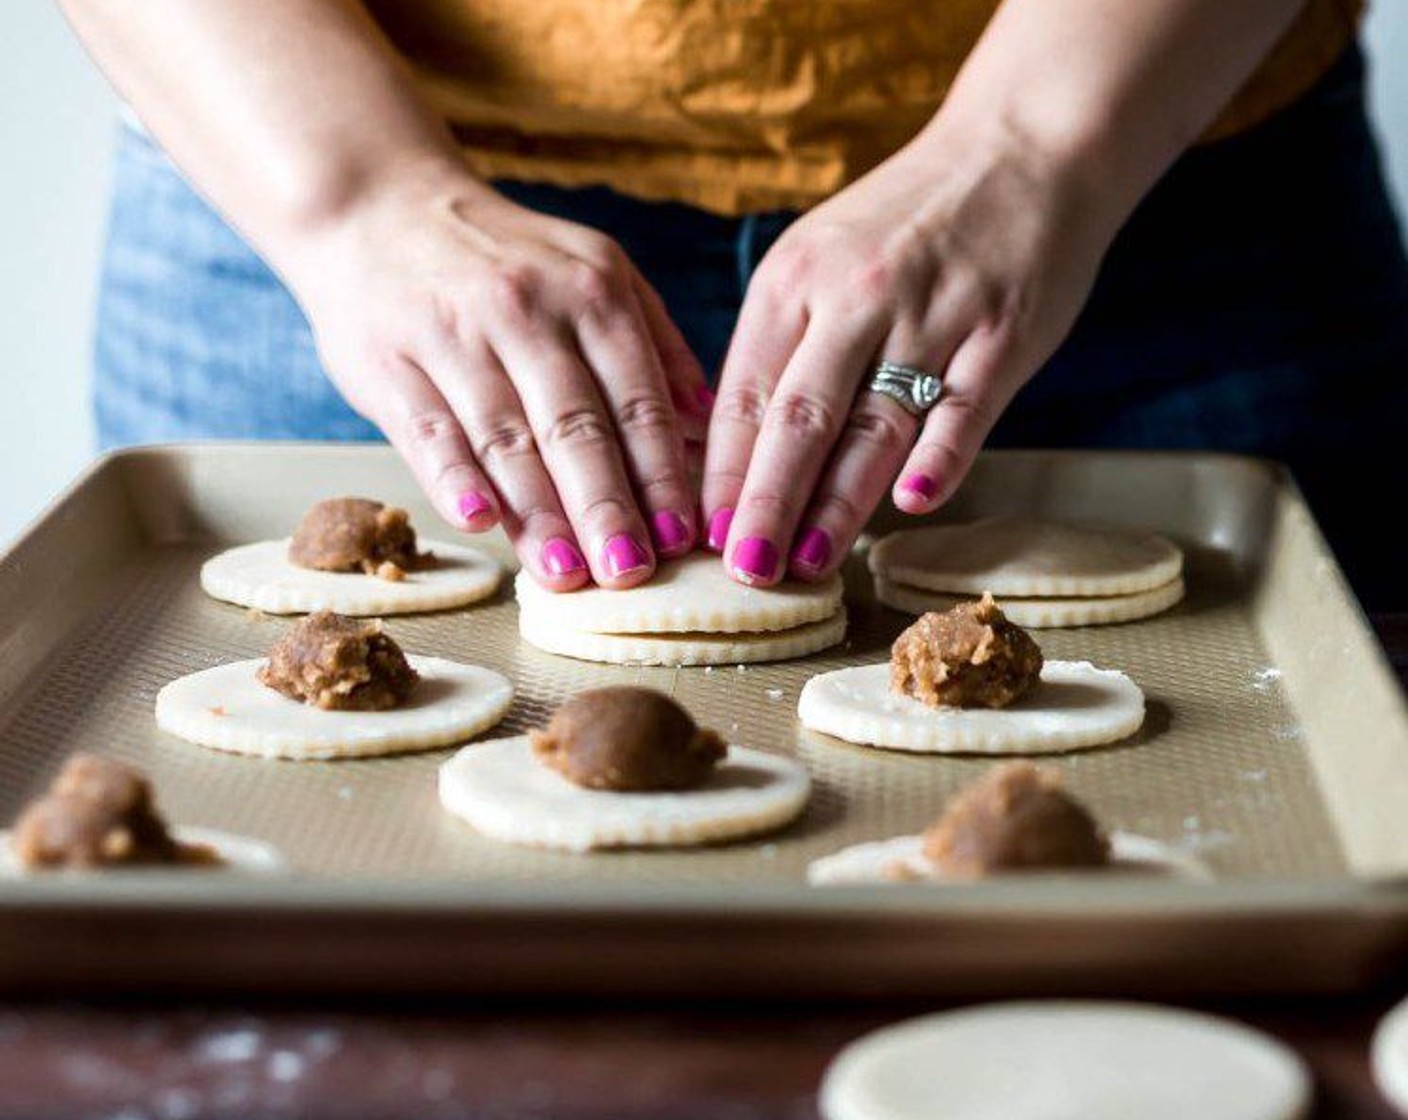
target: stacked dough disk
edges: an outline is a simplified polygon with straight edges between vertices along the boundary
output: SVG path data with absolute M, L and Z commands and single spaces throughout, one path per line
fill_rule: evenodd
M 838 643 L 845 634 L 846 622 L 839 576 L 818 585 L 787 582 L 771 588 L 751 588 L 729 578 L 717 556 L 701 553 L 662 563 L 653 581 L 625 592 L 591 588 L 561 595 L 543 590 L 524 572 L 516 580 L 521 635 L 529 643 L 548 652 L 584 660 L 621 664 L 682 666 L 770 661 L 803 656 Z
M 1184 594 L 1181 549 L 1163 537 L 1141 530 L 1010 518 L 989 518 L 968 523 L 904 530 L 885 537 L 870 550 L 869 562 L 879 600 L 909 614 L 947 610 L 964 598 L 991 591 L 1012 623 L 1033 628 L 1093 625 L 1128 621 L 1160 613 L 1180 601 Z

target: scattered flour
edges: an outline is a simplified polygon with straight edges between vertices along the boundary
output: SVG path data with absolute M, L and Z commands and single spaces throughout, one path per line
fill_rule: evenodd
M 1273 689 L 1282 676 L 1281 670 L 1271 666 L 1266 666 L 1254 672 L 1252 676 L 1252 687 L 1259 692 L 1267 692 Z

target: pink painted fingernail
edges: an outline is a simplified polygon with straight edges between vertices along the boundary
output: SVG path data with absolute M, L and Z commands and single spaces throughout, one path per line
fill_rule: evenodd
M 805 531 L 793 552 L 793 561 L 799 566 L 811 569 L 821 569 L 828 563 L 832 550 L 831 538 L 828 533 L 817 527 L 811 527 Z
M 696 391 L 695 397 L 699 416 L 709 416 L 717 395 L 707 386 L 701 385 Z
M 938 491 L 938 484 L 932 477 L 921 473 L 913 473 L 906 476 L 900 481 L 899 488 L 917 495 L 926 502 L 931 501 L 936 495 Z
M 604 562 L 610 576 L 617 577 L 648 566 L 649 556 L 645 549 L 628 533 L 618 533 L 607 540 L 603 550 Z
M 732 570 L 739 578 L 748 583 L 769 579 L 775 572 L 778 561 L 778 550 L 771 541 L 760 537 L 746 537 L 735 546 L 732 557 Z
M 653 535 L 659 552 L 664 555 L 671 555 L 684 551 L 689 545 L 689 531 L 683 519 L 672 511 L 661 511 L 654 514 L 652 518 Z
M 491 501 L 483 494 L 471 491 L 460 496 L 457 503 L 457 509 L 460 516 L 467 524 L 472 524 L 488 516 L 492 516 L 494 507 Z
M 549 540 L 542 546 L 540 554 L 544 569 L 552 576 L 561 577 L 584 570 L 587 566 L 585 559 L 575 545 L 565 538 L 557 537 Z
M 726 544 L 734 511 L 732 507 L 722 507 L 714 512 L 709 521 L 707 536 L 707 546 L 715 552 L 722 552 Z

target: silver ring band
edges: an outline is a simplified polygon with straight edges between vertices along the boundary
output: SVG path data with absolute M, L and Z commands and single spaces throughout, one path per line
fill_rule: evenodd
M 913 416 L 921 418 L 937 404 L 942 394 L 942 379 L 939 375 L 898 363 L 882 360 L 876 364 L 871 378 L 866 387 L 868 391 L 879 393 L 894 401 Z

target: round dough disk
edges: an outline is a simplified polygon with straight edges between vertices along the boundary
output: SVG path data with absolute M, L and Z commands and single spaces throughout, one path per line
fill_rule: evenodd
M 903 530 L 886 536 L 871 548 L 868 561 L 871 571 L 893 583 L 942 592 L 981 594 L 985 589 L 997 597 L 1114 596 L 1158 588 L 1181 575 L 1182 551 L 1168 540 L 1151 532 L 1108 526 L 1090 526 L 1058 522 L 996 517 L 971 522 Z
M 1006 708 L 934 708 L 890 690 L 890 663 L 850 667 L 815 676 L 806 683 L 799 698 L 798 715 L 805 727 L 855 743 L 900 750 L 937 753 L 1032 754 L 1065 751 L 1118 741 L 1138 731 L 1144 719 L 1144 694 L 1124 673 L 1096 668 L 1087 662 L 1046 661 L 1039 686 Z
M 775 661 L 805 656 L 836 644 L 844 638 L 847 622 L 844 611 L 822 620 L 784 630 L 755 633 L 623 634 L 598 634 L 570 629 L 551 617 L 543 617 L 537 609 L 522 608 L 519 615 L 520 634 L 529 644 L 550 653 L 591 661 L 628 665 L 694 666 Z
M 707 784 L 695 790 L 672 792 L 621 792 L 585 789 L 572 783 L 537 760 L 527 735 L 469 745 L 439 768 L 439 796 L 444 808 L 488 837 L 508 843 L 581 852 L 599 848 L 689 846 L 722 841 L 777 829 L 801 814 L 810 791 L 810 778 L 804 765 L 782 757 L 735 746 Z
M 1372 1041 L 1371 1063 L 1374 1080 L 1380 1090 L 1400 1114 L 1408 1117 L 1408 1000 L 1404 1000 L 1386 1015 L 1377 1028 Z
M 1310 1077 L 1300 1059 L 1280 1042 L 1240 1024 L 1194 1012 L 1137 1003 L 1082 1001 L 998 1003 L 915 1018 L 872 1033 L 846 1047 L 828 1068 L 820 1093 L 820 1111 L 825 1120 L 1038 1120 L 1069 1117 L 1084 1120 L 1292 1120 L 1306 1115 L 1311 1095 Z
M 611 634 L 702 633 L 712 634 L 785 630 L 835 615 L 842 600 L 842 583 L 838 574 L 817 585 L 788 581 L 770 588 L 752 588 L 730 578 L 717 554 L 697 552 L 678 559 L 661 562 L 651 582 L 623 591 L 591 587 L 567 593 L 545 591 L 525 572 L 519 572 L 515 585 L 520 607 L 574 631 Z
M 510 707 L 514 690 L 508 679 L 493 670 L 432 657 L 408 656 L 409 663 L 422 677 L 407 705 L 384 712 L 328 711 L 293 700 L 260 683 L 255 676 L 265 659 L 238 661 L 187 675 L 162 687 L 156 698 L 156 722 L 162 730 L 203 747 L 256 757 L 310 760 L 377 756 L 462 742 L 499 721 Z
M 119 870 L 123 873 L 159 871 L 164 872 L 194 872 L 204 874 L 224 870 L 255 874 L 279 874 L 288 870 L 283 858 L 272 845 L 254 838 L 207 828 L 178 826 L 170 829 L 171 835 L 184 845 L 201 845 L 214 849 L 226 864 L 222 869 L 199 866 L 167 865 L 124 867 Z M 10 847 L 10 833 L 4 830 L 0 835 L 0 878 L 52 873 L 26 871 L 15 857 Z M 103 874 L 120 869 L 102 869 Z M 66 869 L 63 873 L 76 873 Z
M 408 573 L 403 581 L 395 582 L 360 573 L 327 572 L 297 567 L 287 559 L 288 539 L 243 545 L 215 555 L 201 567 L 201 587 L 214 598 L 273 614 L 294 614 L 328 610 L 351 616 L 373 616 L 443 610 L 479 601 L 495 593 L 502 575 L 502 567 L 488 555 L 475 549 L 439 541 L 422 541 L 421 547 L 433 552 L 439 562 L 436 567 Z
M 1009 621 L 1019 626 L 1034 628 L 1074 627 L 1125 622 L 1156 615 L 1172 607 L 1185 596 L 1184 581 L 1179 577 L 1158 588 L 1124 595 L 1096 597 L 1057 597 L 1036 599 L 1004 598 L 997 603 Z M 906 613 L 921 614 L 932 611 L 947 611 L 968 598 L 914 588 L 875 576 L 875 595 L 881 603 Z
M 908 835 L 853 845 L 811 862 L 806 875 L 810 884 L 818 886 L 858 885 L 902 883 L 909 880 L 889 878 L 886 870 L 896 864 L 926 885 L 948 885 L 957 881 L 931 877 L 929 860 L 922 853 L 922 835 Z M 1110 834 L 1112 870 L 1122 872 L 1140 872 L 1200 879 L 1211 878 L 1208 868 L 1195 857 L 1154 839 L 1136 834 L 1117 831 Z M 1062 874 L 1105 874 L 1104 868 L 1100 870 L 1052 872 Z

